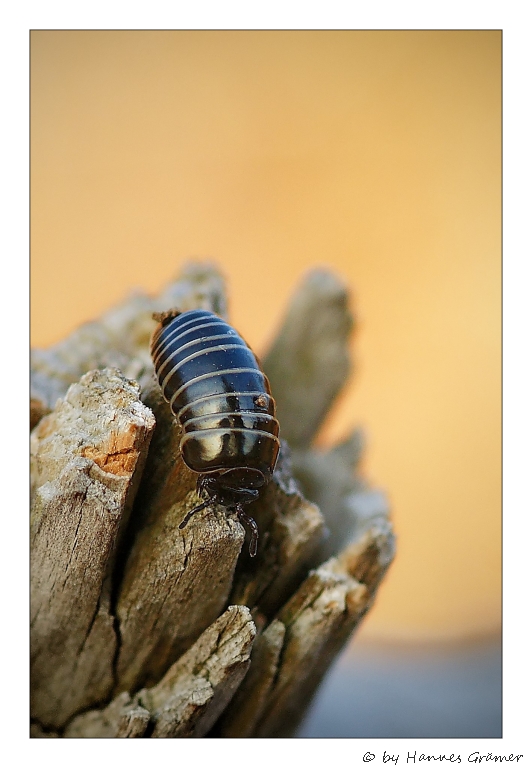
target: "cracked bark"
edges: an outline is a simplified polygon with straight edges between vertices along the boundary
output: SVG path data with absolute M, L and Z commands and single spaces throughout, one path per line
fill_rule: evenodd
M 197 502 L 196 475 L 184 465 L 179 451 L 181 433 L 156 383 L 148 351 L 154 312 L 203 307 L 227 316 L 223 280 L 213 266 L 198 264 L 187 267 L 182 276 L 154 299 L 139 293 L 50 349 L 32 353 L 32 491 L 31 696 L 34 737 L 72 736 L 133 738 L 188 736 L 291 736 L 330 663 L 371 606 L 381 580 L 393 558 L 394 539 L 385 494 L 369 486 L 357 468 L 363 441 L 359 430 L 328 451 L 313 449 L 312 442 L 348 372 L 348 334 L 352 324 L 346 288 L 335 276 L 320 269 L 305 279 L 295 296 L 278 337 L 263 360 L 278 408 L 283 446 L 273 480 L 249 508 L 260 529 L 258 557 L 249 558 L 243 526 L 222 507 L 199 511 L 182 531 L 178 525 Z

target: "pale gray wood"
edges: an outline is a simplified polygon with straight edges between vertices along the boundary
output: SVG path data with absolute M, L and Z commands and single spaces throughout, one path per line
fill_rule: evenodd
M 143 738 L 150 723 L 150 714 L 144 707 L 137 705 L 123 713 L 119 721 L 116 736 L 118 738 Z
M 128 738 L 148 735 L 154 738 L 177 737 L 201 737 L 210 730 L 231 699 L 248 670 L 251 650 L 256 632 L 249 609 L 243 606 L 231 606 L 206 630 L 183 656 L 171 666 L 157 685 L 140 691 L 132 697 L 126 692 L 122 692 L 104 709 L 84 713 L 71 722 L 64 733 L 65 737 Z
M 139 401 L 139 385 L 126 379 L 114 368 L 89 373 L 69 388 L 65 398 L 31 433 L 32 508 L 31 513 L 31 716 L 48 728 L 61 727 L 75 712 L 106 699 L 114 684 L 113 663 L 117 642 L 111 606 L 111 575 L 120 535 L 126 523 L 142 471 L 155 423 L 152 413 Z
M 173 661 L 191 645 L 205 627 L 219 615 L 227 600 L 237 559 L 243 542 L 244 534 L 240 524 L 227 516 L 223 508 L 199 512 L 182 531 L 177 528 L 183 517 L 183 509 L 188 509 L 198 501 L 193 494 L 186 501 L 186 507 L 174 505 L 152 525 L 144 529 L 136 539 L 126 569 L 117 607 L 117 615 L 121 630 L 121 642 L 117 665 L 118 689 L 134 690 L 159 678 Z
M 256 632 L 249 609 L 244 606 L 230 606 L 225 613 L 206 630 L 191 649 L 177 662 L 170 669 L 158 685 L 141 695 L 142 701 L 153 713 L 155 725 L 152 737 L 203 736 L 208 733 L 233 696 L 248 669 L 251 650 Z
M 128 692 L 123 692 L 114 699 L 108 706 L 101 710 L 93 710 L 82 714 L 72 720 L 65 730 L 63 736 L 67 738 L 139 738 L 145 734 L 150 722 L 150 713 L 140 704 L 138 694 L 132 697 Z
M 318 506 L 323 516 L 329 534 L 321 540 L 318 555 L 321 562 L 336 554 L 348 543 L 357 539 L 370 527 L 387 523 L 389 514 L 389 503 L 385 493 L 380 489 L 371 487 L 359 470 L 358 464 L 363 448 L 363 435 L 360 430 L 355 430 L 340 443 L 327 450 L 308 449 L 304 450 L 295 450 L 292 455 L 293 471 L 306 497 Z

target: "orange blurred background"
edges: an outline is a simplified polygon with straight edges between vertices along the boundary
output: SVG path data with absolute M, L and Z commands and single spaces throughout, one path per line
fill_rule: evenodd
M 366 637 L 393 639 L 457 639 L 496 632 L 500 628 L 501 436 L 501 34 L 497 31 L 57 31 L 31 33 L 31 345 L 47 346 L 61 339 L 80 323 L 98 316 L 136 287 L 155 293 L 193 256 L 216 260 L 228 279 L 232 321 L 260 356 L 277 329 L 290 295 L 308 268 L 325 264 L 352 286 L 359 325 L 354 342 L 357 370 L 322 434 L 324 444 L 336 440 L 354 425 L 364 426 L 369 439 L 364 465 L 370 480 L 390 494 L 399 552 L 362 631 Z

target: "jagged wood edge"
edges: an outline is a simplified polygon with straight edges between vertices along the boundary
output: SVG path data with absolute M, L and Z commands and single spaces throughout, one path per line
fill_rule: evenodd
M 380 504 L 381 508 L 378 513 L 377 515 L 373 515 L 374 519 L 376 517 L 381 518 L 386 517 L 387 513 L 387 507 L 385 503 L 384 508 L 384 512 L 382 506 L 384 505 Z M 366 514 L 366 518 L 363 522 L 362 528 L 367 528 L 368 522 L 371 517 L 371 515 L 368 517 Z M 356 497 L 358 493 L 360 497 L 361 493 L 365 492 L 365 489 L 361 489 L 360 486 L 357 486 L 355 496 Z M 351 510 L 350 515 L 351 513 L 351 518 L 353 518 L 353 512 L 355 519 L 357 514 L 360 510 Z M 353 529 L 357 535 L 360 533 L 360 527 L 357 528 L 356 523 Z M 334 517 L 331 517 L 330 520 L 334 526 Z M 309 413 L 307 408 L 306 413 L 307 418 L 309 414 Z M 142 374 L 140 378 L 142 378 L 142 376 L 146 377 L 146 374 Z M 301 417 L 302 417 L 306 414 L 305 413 L 301 413 Z M 307 342 L 311 337 L 307 336 Z M 353 523 L 353 519 L 351 519 L 350 523 L 352 524 Z M 167 308 L 168 304 L 167 306 L 164 308 Z M 319 471 L 317 474 L 319 475 Z M 305 336 L 304 333 L 303 336 Z M 276 394 L 275 391 L 274 394 Z M 353 494 L 350 495 L 353 496 Z M 138 369 L 138 364 L 137 367 Z M 313 453 L 315 452 L 310 452 Z
M 153 381 L 145 391 L 145 399 L 155 414 L 157 425 L 133 513 L 128 545 L 128 553 L 123 570 L 117 603 L 121 642 L 117 663 L 117 690 L 135 690 L 146 685 L 153 685 L 219 615 L 227 604 L 237 561 L 244 541 L 244 531 L 241 525 L 220 506 L 198 512 L 183 530 L 178 527 L 188 511 L 201 501 L 196 493 L 197 474 L 188 469 L 184 463 L 179 448 L 181 433 L 169 407 L 162 397 L 159 386 Z
M 331 663 L 372 605 L 378 586 L 393 559 L 394 541 L 390 524 L 382 524 L 365 531 L 358 540 L 347 547 L 338 557 L 332 558 L 311 573 L 258 639 L 252 655 L 250 671 L 237 695 L 215 729 L 215 735 L 230 737 L 284 737 L 293 735 L 323 677 Z
M 53 409 L 58 398 L 63 397 L 69 386 L 90 370 L 116 366 L 128 377 L 143 383 L 144 376 L 152 371 L 149 350 L 149 340 L 155 324 L 151 314 L 176 307 L 182 311 L 199 307 L 211 310 L 225 318 L 227 314 L 224 279 L 214 264 L 206 262 L 191 262 L 184 267 L 179 278 L 173 281 L 158 295 L 153 297 L 139 291 L 129 297 L 96 320 L 83 324 L 63 340 L 47 349 L 33 349 L 31 355 L 31 396 L 30 425 L 32 429 L 44 415 Z
M 264 711 L 269 695 L 278 673 L 279 663 L 286 632 L 285 625 L 275 618 L 269 625 L 257 638 L 252 651 L 250 668 L 244 680 L 216 726 L 213 735 L 229 738 L 242 738 L 252 736 L 258 721 Z
M 65 398 L 33 431 L 32 438 L 31 613 L 31 716 L 48 729 L 61 727 L 75 712 L 108 698 L 114 684 L 114 660 L 117 644 L 112 604 L 112 573 L 119 541 L 125 527 L 144 464 L 155 422 L 152 413 L 139 401 L 139 386 L 126 379 L 115 369 L 88 373 L 68 390 Z
M 65 737 L 135 737 L 148 735 L 154 738 L 183 737 L 199 737 L 207 734 L 228 704 L 247 672 L 251 650 L 256 632 L 249 610 L 243 606 L 231 606 L 205 630 L 195 643 L 168 671 L 158 685 L 140 691 L 132 697 L 126 692 L 121 693 L 103 710 L 88 712 L 77 717 L 65 731 Z
M 230 599 L 231 603 L 246 605 L 269 617 L 273 616 L 306 575 L 325 533 L 324 521 L 319 508 L 303 497 L 292 476 L 290 450 L 286 442 L 282 441 L 281 450 L 272 482 L 263 491 L 259 500 L 249 506 L 249 512 L 257 521 L 260 533 L 257 559 L 243 558 L 238 563 Z

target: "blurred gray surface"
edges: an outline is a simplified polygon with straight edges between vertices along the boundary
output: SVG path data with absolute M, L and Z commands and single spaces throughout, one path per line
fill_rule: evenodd
M 490 640 L 462 645 L 436 646 L 425 645 L 372 647 L 366 641 L 358 646 L 356 640 L 339 659 L 324 681 L 296 736 L 303 737 L 432 738 L 440 737 L 496 738 L 502 736 L 502 660 L 500 639 Z

